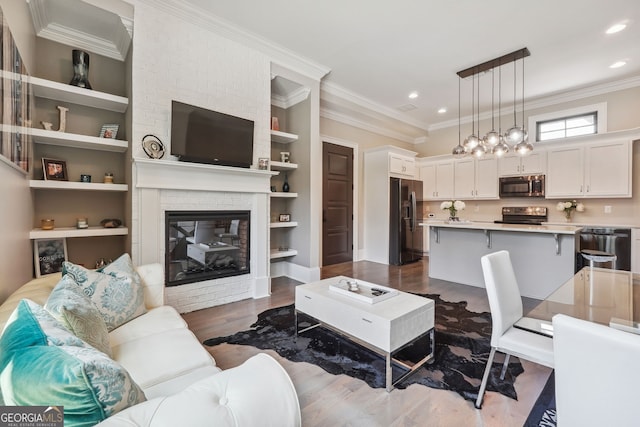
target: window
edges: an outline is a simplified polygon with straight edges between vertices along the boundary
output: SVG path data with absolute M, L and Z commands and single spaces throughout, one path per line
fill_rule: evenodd
M 530 139 L 534 138 L 536 142 L 551 142 L 580 136 L 598 134 L 607 132 L 607 103 L 603 102 L 569 109 L 542 114 L 528 117 L 528 128 L 530 131 Z
M 566 117 L 545 121 L 538 121 L 536 124 L 536 133 L 538 141 L 545 141 L 554 139 L 567 138 L 577 136 L 593 134 L 597 134 L 597 110 L 589 113 L 574 116 Z

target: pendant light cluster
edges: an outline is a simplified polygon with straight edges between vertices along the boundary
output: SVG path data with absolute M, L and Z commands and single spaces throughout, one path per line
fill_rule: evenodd
M 463 156 L 467 154 L 471 154 L 477 157 L 481 157 L 486 154 L 493 154 L 501 156 L 512 150 L 521 155 L 525 155 L 533 151 L 533 146 L 528 141 L 528 134 L 524 126 L 524 58 L 530 55 L 528 48 L 524 48 L 458 72 L 459 79 L 458 98 L 458 144 L 451 153 L 456 156 Z M 501 99 L 502 65 L 513 63 L 514 79 L 514 94 L 513 111 L 514 125 L 503 134 L 501 124 Z M 485 136 L 481 137 L 479 108 L 480 88 L 479 75 L 491 71 L 492 85 L 491 83 L 492 99 L 491 106 L 492 112 L 491 129 Z M 461 138 L 460 95 L 460 80 L 472 76 L 472 132 L 463 142 Z M 516 104 L 516 64 L 518 60 L 522 60 L 522 77 L 521 81 L 522 93 L 522 125 L 517 125 Z M 495 130 L 495 68 L 499 70 L 498 119 L 498 131 Z M 478 124 L 476 135 L 476 117 Z M 478 81 L 476 93 L 476 80 Z

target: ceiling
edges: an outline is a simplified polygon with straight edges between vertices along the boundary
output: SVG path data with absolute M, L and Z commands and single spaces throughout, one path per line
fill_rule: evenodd
M 636 0 L 541 0 L 528 2 L 508 0 L 457 0 L 453 1 L 415 0 L 326 0 L 322 1 L 300 0 L 241 1 L 233 0 L 186 0 L 192 7 L 212 14 L 220 20 L 323 66 L 331 70 L 323 79 L 323 91 L 333 98 L 351 103 L 355 112 L 359 106 L 391 116 L 420 131 L 413 136 L 426 135 L 428 130 L 458 124 L 458 84 L 461 83 L 462 117 L 471 116 L 472 78 L 460 80 L 456 72 L 525 47 L 532 53 L 524 60 L 526 105 L 551 97 L 558 98 L 570 92 L 589 90 L 595 86 L 619 87 L 613 84 L 640 85 L 640 3 Z M 497 108 L 498 89 L 502 87 L 502 106 L 508 110 L 514 98 L 514 67 L 510 64 L 502 67 L 502 86 L 496 72 L 494 104 Z M 491 72 L 480 75 L 480 111 L 491 117 Z M 522 61 L 517 61 L 516 78 L 518 106 L 522 87 Z M 604 34 L 608 27 L 621 22 L 628 24 L 624 31 L 610 35 Z M 628 64 L 612 70 L 609 65 L 622 60 Z M 407 97 L 412 90 L 420 94 L 415 100 Z M 447 108 L 447 113 L 438 113 L 439 108 Z

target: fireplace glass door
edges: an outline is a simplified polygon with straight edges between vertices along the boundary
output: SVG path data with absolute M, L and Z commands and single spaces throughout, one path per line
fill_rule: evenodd
M 250 273 L 249 255 L 250 211 L 166 211 L 166 286 L 172 286 Z

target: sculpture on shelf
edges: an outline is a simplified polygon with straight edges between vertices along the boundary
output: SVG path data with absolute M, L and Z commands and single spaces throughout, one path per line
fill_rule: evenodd
M 70 109 L 61 106 L 57 106 L 58 109 L 60 113 L 59 114 L 59 127 L 58 131 L 61 132 L 65 132 L 66 130 L 66 114 L 69 110 Z
M 74 49 L 72 52 L 73 67 L 74 75 L 72 79 L 69 84 L 72 85 L 83 88 L 92 89 L 88 79 L 89 65 L 89 54 L 81 50 Z

